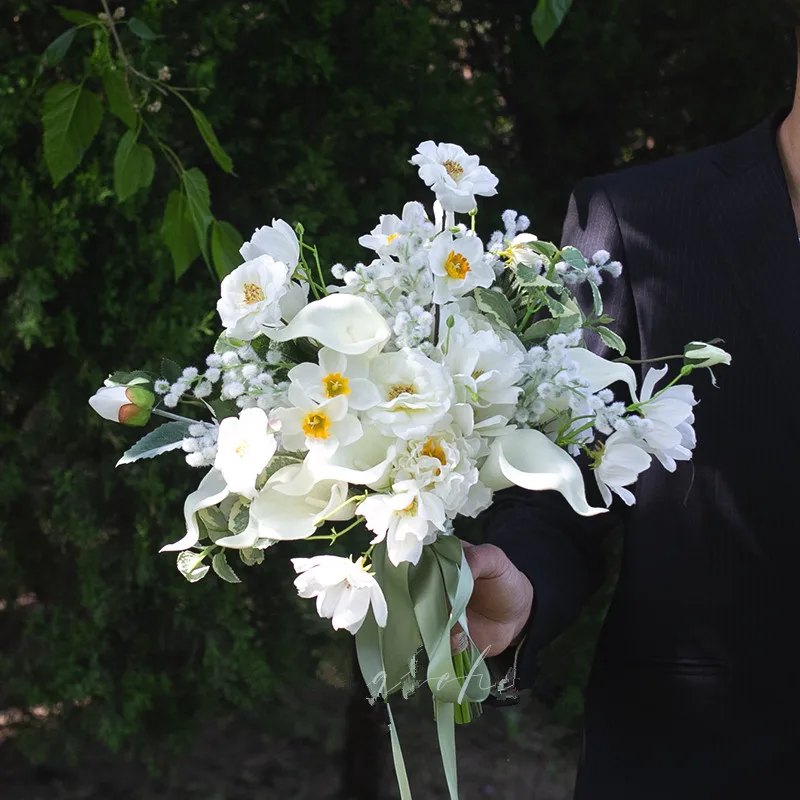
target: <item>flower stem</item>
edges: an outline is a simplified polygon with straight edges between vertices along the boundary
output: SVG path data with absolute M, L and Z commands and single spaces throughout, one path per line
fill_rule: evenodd
M 194 423 L 198 421 L 196 420 L 159 409 L 155 408 L 151 410 L 151 414 L 163 417 L 171 420 L 183 422 Z

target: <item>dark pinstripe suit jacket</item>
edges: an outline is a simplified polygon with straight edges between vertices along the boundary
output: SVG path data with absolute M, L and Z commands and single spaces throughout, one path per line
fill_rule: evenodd
M 641 358 L 680 353 L 685 342 L 722 336 L 733 357 L 732 367 L 717 370 L 720 388 L 714 390 L 706 373 L 695 373 L 697 449 L 694 460 L 669 475 L 657 464 L 637 483 L 637 506 L 587 520 L 576 518 L 557 494 L 509 491 L 487 515 L 487 538 L 502 547 L 531 580 L 537 596 L 521 671 L 530 677 L 537 651 L 572 620 L 603 577 L 599 541 L 606 528 L 621 520 L 626 529 L 621 574 L 602 633 L 587 694 L 586 732 L 576 795 L 579 800 L 687 800 L 717 798 L 800 797 L 798 716 L 800 671 L 795 640 L 800 624 L 800 545 L 798 468 L 800 433 L 800 359 L 797 354 L 800 325 L 800 245 L 775 137 L 779 115 L 734 141 L 650 165 L 582 182 L 573 193 L 563 239 L 590 254 L 603 247 L 626 266 L 622 278 L 603 286 L 619 332 Z

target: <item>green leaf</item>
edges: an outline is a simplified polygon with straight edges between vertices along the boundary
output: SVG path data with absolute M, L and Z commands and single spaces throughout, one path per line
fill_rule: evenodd
M 247 566 L 251 566 L 260 564 L 263 562 L 264 558 L 263 550 L 256 548 L 244 548 L 239 551 L 239 555 L 242 562 Z
M 593 281 L 588 281 L 591 290 L 593 302 L 593 314 L 598 317 L 602 316 L 603 310 L 603 303 L 600 291 L 597 285 Z
M 527 328 L 520 338 L 526 344 L 544 339 L 559 332 L 559 320 L 550 318 L 537 321 Z
M 61 62 L 65 56 L 73 42 L 77 32 L 77 27 L 70 28 L 53 40 L 43 53 L 40 64 L 40 71 L 53 66 Z
M 188 436 L 189 422 L 170 421 L 160 426 L 146 435 L 124 453 L 115 466 L 132 463 L 141 459 L 155 457 L 169 451 L 180 448 L 184 438 Z
M 214 267 L 220 280 L 242 263 L 243 260 L 239 252 L 243 239 L 239 233 L 230 223 L 214 220 L 212 224 L 211 235 L 211 254 Z
M 233 400 L 225 400 L 218 399 L 207 401 L 218 421 L 230 417 L 237 417 L 241 410 Z
M 588 267 L 586 260 L 581 251 L 576 248 L 571 246 L 568 246 L 563 249 L 561 256 L 564 261 L 575 269 L 581 271 L 585 271 Z
M 620 355 L 625 355 L 626 349 L 626 343 L 615 332 L 604 326 L 598 326 L 595 330 L 606 345 L 620 353 Z
M 194 229 L 198 246 L 206 262 L 209 263 L 208 242 L 208 230 L 213 218 L 210 208 L 210 195 L 206 177 L 201 170 L 194 168 L 183 173 L 181 177 L 186 198 L 187 213 Z
M 56 6 L 56 9 L 61 17 L 77 25 L 90 24 L 101 24 L 101 22 L 97 16 L 83 11 L 64 8 L 60 6 Z
M 103 85 L 110 112 L 123 121 L 128 128 L 136 129 L 139 115 L 132 103 L 131 97 L 121 71 L 108 68 L 103 75 Z
M 250 518 L 249 501 L 239 497 L 233 504 L 228 516 L 227 527 L 231 534 L 237 535 L 243 532 L 247 528 Z
M 174 361 L 168 358 L 162 358 L 161 365 L 161 377 L 163 378 L 171 383 L 178 381 L 182 374 L 182 369 L 180 365 Z
M 117 371 L 108 376 L 107 380 L 113 384 L 126 386 L 148 384 L 153 384 L 153 376 L 149 372 L 142 370 L 136 370 L 134 371 Z
M 233 163 L 231 159 L 224 150 L 219 142 L 207 117 L 200 111 L 192 107 L 191 111 L 198 129 L 213 158 L 224 172 L 231 174 L 233 173 Z
M 543 48 L 546 45 L 563 22 L 572 4 L 572 0 L 539 0 L 537 6 L 532 15 L 532 26 L 537 39 Z
M 546 257 L 551 260 L 555 258 L 559 251 L 557 246 L 552 243 L 544 241 L 534 241 L 526 244 L 528 248 Z
M 128 25 L 129 28 L 132 33 L 143 40 L 150 41 L 156 40 L 159 36 L 153 32 L 151 28 L 144 22 L 134 17 L 129 20 Z
M 478 308 L 504 326 L 512 329 L 516 323 L 516 315 L 509 301 L 503 294 L 489 290 L 478 288 L 474 290 L 474 295 Z
M 68 83 L 60 83 L 49 89 L 44 98 L 42 120 L 44 128 L 44 157 L 55 186 L 59 183 L 79 165 L 85 151 L 91 143 L 99 128 L 102 116 L 102 106 L 98 97 L 79 85 Z
M 216 540 L 229 535 L 228 520 L 218 506 L 213 506 L 198 510 L 197 515 L 198 519 L 202 522 L 212 541 L 216 542 Z
M 175 275 L 177 281 L 200 253 L 195 231 L 189 211 L 187 199 L 182 192 L 172 191 L 168 197 L 161 229 L 162 238 L 169 249 L 172 257 Z
M 241 583 L 241 581 L 227 562 L 226 555 L 224 552 L 219 552 L 213 556 L 212 565 L 214 572 L 223 580 L 230 583 Z
M 114 164 L 114 189 L 120 202 L 124 202 L 139 190 L 148 187 L 152 182 L 155 166 L 153 154 L 148 146 L 137 142 L 137 134 L 129 130 L 121 138 L 117 148 Z
M 191 583 L 197 582 L 206 576 L 210 568 L 199 559 L 199 554 L 192 551 L 185 551 L 178 554 L 177 559 L 177 567 L 180 573 Z
M 514 268 L 517 280 L 520 286 L 527 288 L 547 288 L 557 285 L 547 279 L 533 268 L 521 263 Z

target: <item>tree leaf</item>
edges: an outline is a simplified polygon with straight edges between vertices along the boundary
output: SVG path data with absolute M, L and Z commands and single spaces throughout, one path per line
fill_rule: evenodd
M 191 583 L 197 582 L 206 576 L 209 571 L 210 567 L 199 560 L 199 554 L 195 552 L 186 550 L 178 554 L 177 559 L 177 567 L 180 573 Z
M 45 50 L 42 56 L 39 67 L 40 72 L 61 62 L 65 56 L 73 42 L 77 32 L 77 28 L 73 27 L 65 31 L 54 40 L 50 44 Z
M 132 103 L 130 95 L 121 70 L 113 70 L 109 68 L 103 73 L 103 85 L 110 112 L 123 121 L 128 128 L 136 129 L 138 121 L 138 113 Z
M 85 151 L 91 143 L 99 128 L 102 117 L 102 106 L 98 97 L 81 86 L 69 83 L 60 83 L 49 89 L 44 98 L 42 120 L 44 128 L 44 153 L 47 166 L 55 186 L 59 183 L 79 165 Z
M 116 152 L 114 164 L 114 189 L 121 203 L 125 201 L 139 190 L 148 187 L 152 182 L 155 166 L 153 154 L 148 146 L 137 142 L 137 136 L 134 132 L 129 130 L 121 138 Z
M 242 263 L 242 258 L 239 252 L 243 242 L 243 238 L 231 224 L 223 221 L 214 220 L 212 224 L 211 239 L 211 254 L 214 267 L 220 280 Z
M 572 4 L 572 0 L 538 0 L 538 4 L 532 15 L 532 26 L 537 39 L 543 48 L 548 43 L 564 20 Z
M 626 343 L 615 332 L 604 326 L 598 326 L 595 330 L 606 345 L 620 353 L 620 355 L 625 355 L 626 349 Z
M 509 301 L 504 295 L 493 291 L 478 288 L 474 290 L 474 295 L 478 308 L 504 326 L 510 328 L 514 327 L 516 323 L 516 315 Z
M 152 458 L 169 451 L 177 449 L 181 446 L 182 440 L 189 435 L 189 422 L 170 421 L 160 426 L 147 434 L 124 453 L 115 466 L 132 463 L 141 459 Z
M 129 19 L 128 26 L 132 33 L 143 40 L 150 41 L 156 40 L 159 36 L 155 33 L 152 30 L 146 23 L 136 17 Z
M 192 107 L 191 110 L 198 129 L 211 154 L 216 162 L 226 173 L 233 174 L 233 163 L 231 159 L 224 150 L 219 142 L 207 117 L 200 111 Z
M 178 191 L 172 191 L 169 195 L 165 210 L 161 231 L 162 237 L 169 249 L 172 257 L 175 275 L 177 281 L 200 253 L 195 231 L 189 212 L 187 200 L 183 193 Z
M 227 562 L 226 555 L 223 551 L 213 555 L 212 564 L 215 573 L 222 579 L 230 583 L 241 583 L 241 581 Z
M 181 177 L 187 202 L 187 212 L 195 231 L 197 244 L 205 260 L 209 264 L 208 243 L 208 230 L 213 218 L 210 208 L 210 195 L 206 177 L 201 170 L 194 168 L 183 173 Z
M 83 11 L 64 8 L 60 6 L 56 6 L 56 9 L 61 17 L 77 25 L 90 24 L 100 24 L 99 18 L 95 15 Z

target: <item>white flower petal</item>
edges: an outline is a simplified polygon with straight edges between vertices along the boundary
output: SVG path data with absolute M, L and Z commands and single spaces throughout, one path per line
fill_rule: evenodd
M 212 468 L 203 478 L 197 490 L 187 496 L 184 505 L 184 515 L 187 532 L 185 536 L 176 542 L 163 546 L 159 552 L 174 551 L 181 551 L 195 546 L 199 540 L 199 528 L 196 518 L 197 511 L 213 506 L 225 499 L 229 493 L 228 487 L 220 471 Z

